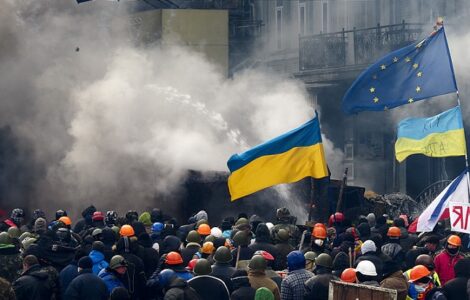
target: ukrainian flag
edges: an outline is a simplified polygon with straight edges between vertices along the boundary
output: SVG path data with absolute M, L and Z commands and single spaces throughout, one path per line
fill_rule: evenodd
M 461 156 L 466 154 L 466 144 L 460 105 L 438 115 L 428 118 L 411 118 L 401 121 L 398 126 L 397 140 L 395 146 L 396 159 L 401 162 L 409 156 L 413 154 L 423 154 L 430 157 L 438 157 Z
M 271 186 L 283 183 L 290 183 L 298 181 L 306 177 L 321 178 L 328 176 L 328 172 L 322 142 L 318 115 L 316 114 L 315 118 L 295 129 L 280 136 L 255 147 L 243 153 L 233 155 L 226 164 L 230 170 L 231 174 L 228 180 L 228 185 L 232 201 L 248 195 Z

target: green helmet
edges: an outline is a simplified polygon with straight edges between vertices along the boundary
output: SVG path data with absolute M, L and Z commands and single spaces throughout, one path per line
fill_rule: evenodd
M 240 218 L 236 221 L 235 226 L 238 226 L 244 224 L 249 224 L 249 223 L 248 219 L 244 218 Z
M 236 246 L 246 246 L 250 244 L 250 238 L 249 234 L 245 231 L 239 231 L 234 235 L 233 240 L 236 244 Z
M 92 232 L 92 236 L 94 237 L 100 234 L 102 234 L 102 229 L 98 228 L 94 229 Z
M 232 256 L 230 251 L 227 247 L 223 246 L 220 246 L 216 251 L 214 255 L 214 259 L 216 262 L 223 263 L 227 263 L 231 261 L 232 261 Z
M 111 228 L 118 237 L 119 235 L 120 228 L 119 227 L 114 225 L 114 226 L 111 227 Z
M 317 257 L 317 253 L 316 253 L 312 251 L 309 251 L 305 253 L 304 256 L 306 260 L 315 261 L 315 260 Z
M 111 269 L 115 269 L 122 266 L 127 266 L 127 262 L 124 258 L 124 257 L 120 255 L 116 255 L 112 257 L 109 264 L 109 268 Z
M 194 268 L 193 272 L 197 275 L 209 275 L 212 271 L 211 265 L 207 259 L 201 258 L 202 259 L 198 259 Z
M 195 230 L 191 230 L 187 235 L 186 240 L 186 242 L 190 243 L 191 242 L 196 243 L 200 243 L 201 241 L 201 237 L 199 233 Z
M 263 256 L 259 255 L 254 255 L 250 261 L 248 267 L 252 270 L 263 271 L 265 270 L 267 266 L 267 262 Z
M 290 236 L 289 237 L 289 232 L 287 230 L 283 229 L 279 229 L 278 233 L 277 231 L 277 236 L 279 240 L 284 242 L 288 241 Z
M 214 242 L 216 240 L 215 236 L 211 235 L 209 235 L 205 237 L 204 242 Z
M 24 241 L 23 240 L 28 237 L 32 237 L 32 234 L 29 232 L 25 232 L 21 234 L 19 238 L 20 241 Z
M 315 258 L 315 264 L 316 266 L 320 266 L 328 268 L 332 268 L 332 260 L 331 256 L 325 253 L 323 253 L 318 256 L 318 257 Z
M 21 230 L 19 228 L 15 227 L 10 227 L 8 230 L 8 235 L 12 238 L 19 238 L 21 234 Z
M 0 235 L 0 244 L 11 244 L 11 239 L 7 232 L 1 232 Z

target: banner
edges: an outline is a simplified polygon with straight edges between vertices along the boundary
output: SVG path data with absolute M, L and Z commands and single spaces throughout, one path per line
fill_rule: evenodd
M 451 223 L 451 227 L 452 231 L 466 233 L 470 234 L 470 203 L 449 202 L 449 210 Z

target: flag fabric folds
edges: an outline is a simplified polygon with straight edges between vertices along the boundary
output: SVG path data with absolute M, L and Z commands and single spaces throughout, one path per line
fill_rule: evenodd
M 448 207 L 450 202 L 469 202 L 469 189 L 468 170 L 466 169 L 441 192 L 409 227 L 410 232 L 431 232 L 439 220 L 449 218 L 449 211 Z
M 350 114 L 362 111 L 380 111 L 385 110 L 424 99 L 457 91 L 457 87 L 445 33 L 443 26 L 424 40 L 392 52 L 380 59 L 362 73 L 355 81 L 346 93 L 342 102 L 343 112 Z
M 321 178 L 328 176 L 328 172 L 321 138 L 320 125 L 317 113 L 314 119 L 295 129 L 280 136 L 255 147 L 243 153 L 234 155 L 228 160 L 227 164 L 231 174 L 228 180 L 228 185 L 232 201 L 248 195 L 271 186 L 283 183 L 290 183 L 298 181 L 306 177 Z
M 396 158 L 400 163 L 412 154 L 423 154 L 430 157 L 444 157 L 466 155 L 466 143 L 461 111 L 459 105 L 438 115 L 428 118 L 411 118 L 401 121 L 398 126 L 397 135 L 397 140 L 395 144 L 395 150 Z

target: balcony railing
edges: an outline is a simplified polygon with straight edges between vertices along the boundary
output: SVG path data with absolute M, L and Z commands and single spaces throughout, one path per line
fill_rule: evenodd
M 379 24 L 375 27 L 363 29 L 344 30 L 340 32 L 299 37 L 299 71 L 336 67 L 365 64 L 371 63 L 386 53 L 397 49 L 416 41 L 422 34 L 422 24 L 404 23 L 394 25 L 382 26 Z

